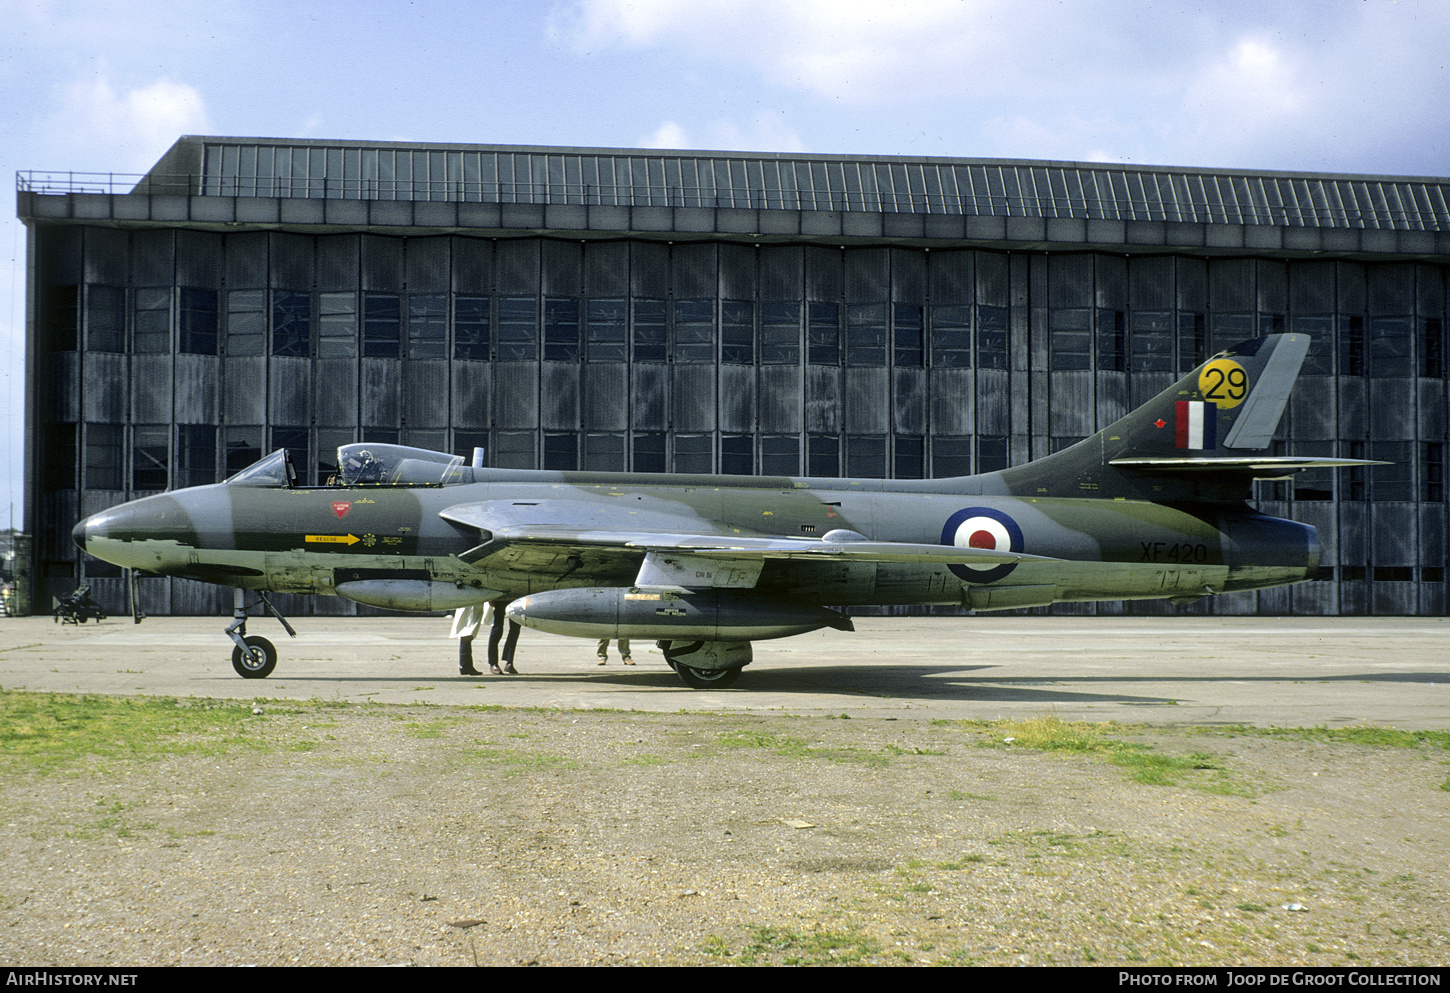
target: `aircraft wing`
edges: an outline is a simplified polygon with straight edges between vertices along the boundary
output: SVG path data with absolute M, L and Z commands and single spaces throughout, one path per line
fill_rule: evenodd
M 482 542 L 459 556 L 470 564 L 496 555 L 512 566 L 543 551 L 552 557 L 564 551 L 614 552 L 642 563 L 636 585 L 671 585 L 717 587 L 752 587 L 767 559 L 834 562 L 924 563 L 988 565 L 1047 559 L 1016 552 L 932 544 L 873 541 L 853 532 L 838 529 L 820 538 L 778 537 L 728 527 L 692 515 L 595 505 L 579 501 L 492 501 L 454 506 L 439 513 L 447 521 L 479 530 Z

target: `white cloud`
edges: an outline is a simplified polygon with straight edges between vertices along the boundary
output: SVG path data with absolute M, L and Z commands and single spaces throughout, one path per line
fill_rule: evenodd
M 729 5 L 705 0 L 581 0 L 568 16 L 556 16 L 550 33 L 570 40 L 576 49 L 674 47 L 738 67 L 745 67 L 779 85 L 806 90 L 823 97 L 866 103 L 911 93 L 927 83 L 956 87 L 979 74 L 991 51 L 1002 0 L 800 0 L 743 0 Z
M 640 139 L 638 145 L 643 148 L 667 149 L 672 148 L 678 149 L 691 147 L 690 138 L 682 127 L 676 122 L 672 120 L 666 120 L 653 132 L 649 135 Z
M 763 112 L 758 114 L 744 127 L 727 120 L 717 120 L 704 126 L 705 139 L 698 141 L 675 120 L 665 120 L 650 134 L 639 139 L 638 146 L 643 148 L 739 151 L 798 152 L 807 150 L 799 135 L 785 123 L 783 114 L 776 112 Z
M 59 108 L 47 123 L 48 139 L 58 152 L 78 156 L 99 168 L 138 172 L 146 170 L 183 134 L 207 133 L 211 127 L 201 93 L 193 86 L 165 77 L 127 88 L 117 88 L 104 69 L 59 87 Z

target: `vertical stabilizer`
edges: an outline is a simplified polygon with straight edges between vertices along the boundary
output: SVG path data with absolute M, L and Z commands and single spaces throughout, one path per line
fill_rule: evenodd
M 1086 440 L 1059 453 L 1000 474 L 1012 493 L 1023 495 L 1138 497 L 1161 500 L 1217 500 L 1246 498 L 1259 461 L 1247 457 L 1269 448 L 1311 342 L 1304 334 L 1275 334 L 1239 343 L 1205 361 L 1164 392 Z

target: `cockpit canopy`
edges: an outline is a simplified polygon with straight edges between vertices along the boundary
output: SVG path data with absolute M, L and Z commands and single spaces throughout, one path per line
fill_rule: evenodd
M 391 486 L 440 485 L 473 482 L 473 468 L 463 465 L 463 457 L 395 444 L 361 442 L 341 446 L 337 449 L 339 472 L 331 483 L 344 486 L 367 485 Z M 297 486 L 298 475 L 287 449 L 279 449 L 226 480 L 226 485 L 289 488 Z
M 372 484 L 410 485 L 472 482 L 472 470 L 463 465 L 463 457 L 400 445 L 362 442 L 339 446 L 338 451 L 339 481 L 345 485 Z

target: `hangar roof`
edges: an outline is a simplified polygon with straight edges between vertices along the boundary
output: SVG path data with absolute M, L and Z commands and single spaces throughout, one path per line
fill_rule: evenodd
M 184 136 L 144 175 L 21 172 L 18 177 L 17 211 L 27 221 L 135 227 L 189 227 L 221 231 L 284 230 L 302 233 L 378 232 L 418 236 L 454 233 L 493 237 L 619 238 L 942 247 L 984 247 L 1014 250 L 1160 252 L 1443 261 L 1450 253 L 1450 178 L 1341 175 L 1013 160 L 622 149 Z

